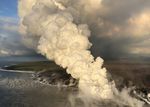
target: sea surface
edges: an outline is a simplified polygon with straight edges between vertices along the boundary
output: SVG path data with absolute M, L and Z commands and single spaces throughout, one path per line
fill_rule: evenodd
M 53 86 L 43 85 L 39 83 L 34 81 L 30 78 L 31 76 L 31 74 L 22 73 L 8 72 L 0 70 L 0 107 L 69 107 L 68 97 L 71 91 L 66 88 L 59 88 L 55 86 Z
M 106 103 L 87 104 L 87 105 L 81 101 L 80 102 L 81 99 L 76 98 L 78 92 L 73 88 L 65 87 L 53 86 L 42 84 L 32 79 L 32 73 L 11 72 L 0 69 L 0 107 L 128 107 L 126 106 L 121 106 L 123 105 L 117 106 L 117 105 L 110 102 Z M 11 65 L 19 63 L 20 62 L 9 62 L 5 61 L 7 62 L 0 62 L 0 67 L 6 66 L 7 65 Z M 144 107 L 148 107 L 148 104 L 147 106 Z
M 72 93 L 72 89 L 64 88 L 66 87 L 60 88 L 56 86 L 50 86 L 42 84 L 33 80 L 32 78 L 32 74 L 27 73 L 13 72 L 6 71 L 0 70 L 0 107 L 70 107 L 69 97 Z M 5 61 L 7 62 L 0 62 L 0 67 L 7 66 L 5 65 L 10 65 L 20 63 L 18 62 L 9 62 Z

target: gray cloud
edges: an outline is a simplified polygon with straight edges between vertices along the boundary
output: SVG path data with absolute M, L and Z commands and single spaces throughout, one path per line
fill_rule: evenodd
M 30 54 L 34 52 L 32 50 L 25 47 L 23 43 L 22 38 L 19 33 L 18 30 L 18 23 L 17 19 L 6 17 L 0 17 L 0 56 L 6 56 L 15 55 L 19 55 Z
M 67 11 L 68 11 L 73 15 L 74 19 L 74 23 L 79 24 L 81 23 L 88 24 L 89 28 L 91 32 L 91 37 L 90 37 L 92 44 L 93 42 L 92 50 L 91 48 L 92 52 L 95 56 L 102 56 L 106 58 L 122 58 L 138 56 L 150 56 L 150 49 L 149 51 L 150 41 L 150 1 L 148 0 L 55 0 L 57 1 L 66 7 Z M 26 28 L 25 29 L 23 25 L 20 26 L 24 28 L 22 30 L 27 33 L 24 35 L 28 35 L 28 32 L 32 32 L 34 36 L 25 36 L 28 38 L 25 43 L 29 45 L 29 47 L 31 47 L 36 48 L 36 47 L 38 43 L 39 35 L 36 35 L 38 29 L 40 28 L 36 22 L 36 21 L 40 21 L 40 18 L 34 19 L 35 22 L 33 27 L 37 28 L 36 29 L 30 28 L 30 29 Z M 23 4 L 24 7 L 21 12 L 23 14 L 20 14 L 21 18 L 27 15 L 31 10 L 32 5 L 33 5 L 32 1 L 28 0 L 24 2 L 26 2 L 27 3 L 28 1 L 30 5 L 24 5 Z M 48 14 L 49 10 L 49 7 L 40 7 L 39 9 L 34 8 L 32 12 L 40 12 L 40 14 Z M 30 17 L 28 21 L 26 18 L 22 19 L 21 20 L 25 26 L 31 26 L 25 23 L 32 19 Z M 30 13 L 31 17 L 35 13 Z M 32 31 L 28 31 L 31 29 Z M 27 21 L 22 21 L 25 20 Z
M 112 0 L 103 0 L 102 3 L 102 7 L 103 8 L 99 9 L 99 16 L 101 23 L 100 27 L 96 22 L 92 27 L 89 28 L 92 30 L 92 35 L 91 40 L 94 45 L 93 45 L 92 49 L 93 53 L 97 56 L 100 55 L 106 58 L 116 58 L 127 57 L 142 56 L 149 57 L 150 53 L 150 23 L 150 1 L 148 0 Z

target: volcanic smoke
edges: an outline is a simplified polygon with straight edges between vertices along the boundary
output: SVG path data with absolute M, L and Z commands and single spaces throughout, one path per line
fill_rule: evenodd
M 50 60 L 53 60 L 57 64 L 66 69 L 67 73 L 73 75 L 71 76 L 79 80 L 79 88 L 81 92 L 93 98 L 98 99 L 113 99 L 114 95 L 115 85 L 113 81 L 109 81 L 107 74 L 107 70 L 103 67 L 102 68 L 103 63 L 103 59 L 99 57 L 94 58 L 89 50 L 92 45 L 88 39 L 90 36 L 91 31 L 89 29 L 90 21 L 88 20 L 88 16 L 92 15 L 94 11 L 98 10 L 101 5 L 101 0 L 20 0 L 18 8 L 21 21 L 20 30 L 23 35 L 27 35 L 27 38 L 31 38 L 31 43 L 37 50 L 39 52 Z M 32 44 L 32 41 L 37 41 L 37 44 Z

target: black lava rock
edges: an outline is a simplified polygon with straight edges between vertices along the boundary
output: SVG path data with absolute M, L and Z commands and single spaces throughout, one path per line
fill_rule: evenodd
M 33 79 L 38 81 L 44 84 L 57 85 L 59 85 L 57 84 L 64 86 L 62 85 L 68 86 L 72 86 L 70 87 L 75 86 L 77 86 L 78 82 L 78 80 L 74 79 L 71 75 L 66 73 L 66 71 L 62 70 L 55 70 L 53 71 L 43 71 L 35 74 Z

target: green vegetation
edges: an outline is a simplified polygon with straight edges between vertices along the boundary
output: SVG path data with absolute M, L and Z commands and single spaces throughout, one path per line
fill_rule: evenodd
M 16 70 L 31 71 L 37 71 L 35 72 L 42 71 L 49 71 L 58 70 L 62 70 L 62 68 L 57 65 L 53 62 L 47 61 L 39 61 L 37 62 L 29 62 L 21 63 L 19 64 L 6 67 L 4 69 L 12 70 Z
M 146 62 L 147 63 L 141 63 L 126 61 L 122 61 L 108 62 L 108 61 L 104 63 L 104 65 L 107 69 L 108 71 L 111 75 L 113 80 L 117 83 L 121 85 L 126 83 L 122 83 L 125 81 L 131 81 L 138 86 L 143 87 L 149 87 L 150 89 L 150 63 Z M 49 71 L 54 72 L 65 71 L 65 70 L 57 65 L 53 62 L 49 61 L 37 61 L 35 62 L 26 62 L 15 65 L 9 66 L 8 67 L 4 67 L 4 69 L 11 70 L 31 71 L 36 71 L 34 72 L 43 71 Z M 117 82 L 119 81 L 120 83 Z M 127 82 L 126 84 L 128 84 Z

